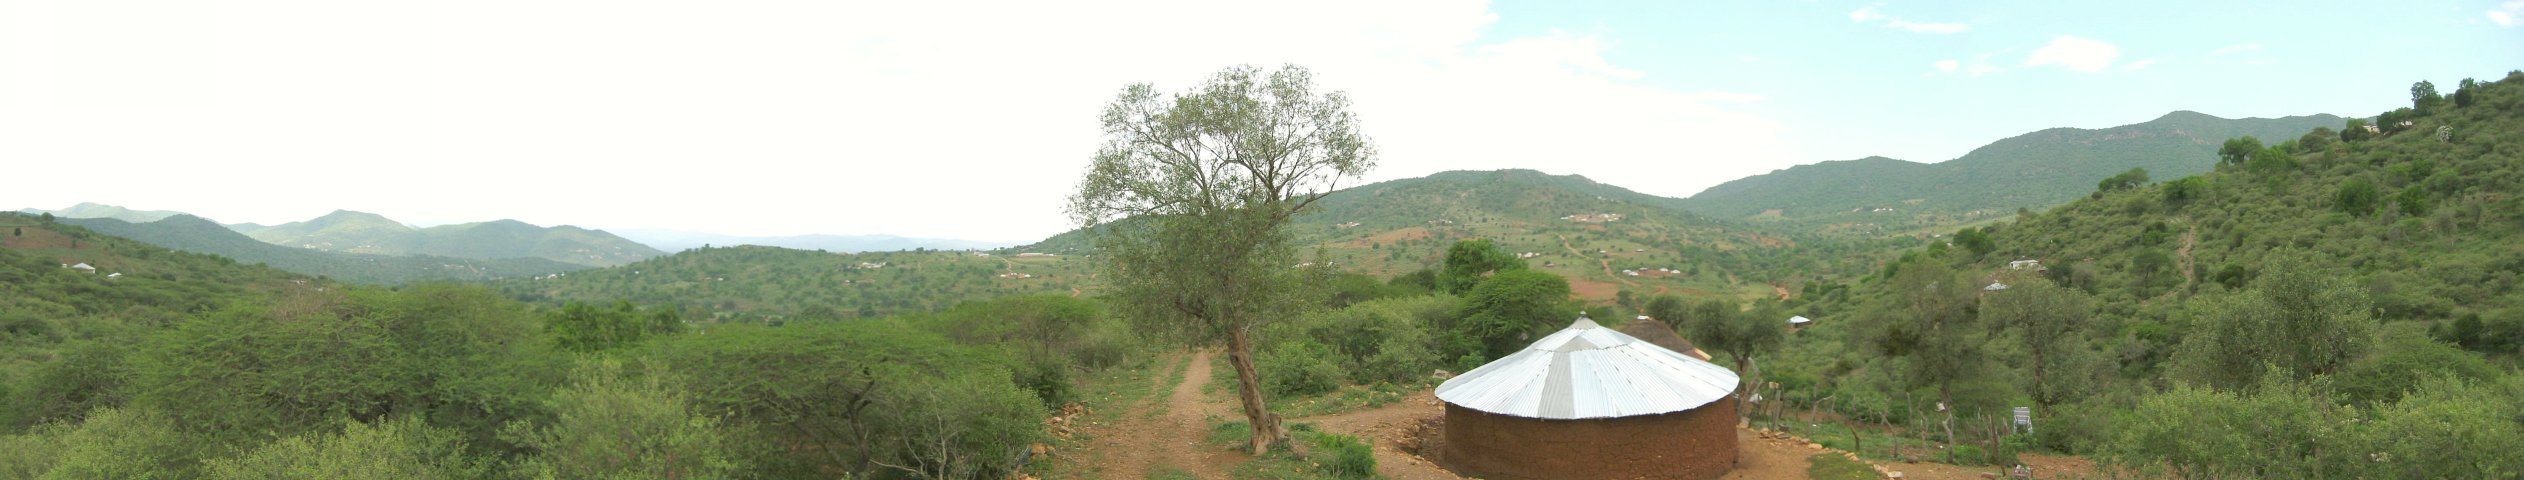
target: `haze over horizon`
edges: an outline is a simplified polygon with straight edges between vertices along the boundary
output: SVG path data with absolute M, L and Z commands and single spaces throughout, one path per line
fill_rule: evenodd
M 2409 103 L 2393 93 L 2422 78 L 2448 91 L 2461 77 L 2500 78 L 2524 49 L 2524 0 L 2236 5 L 2171 2 L 1963 6 L 1878 2 L 1821 2 L 1766 5 L 1437 1 L 1367 5 L 1288 1 L 1253 7 L 1145 3 L 952 5 L 767 2 L 726 6 L 581 1 L 459 1 L 404 5 L 309 2 L 0 2 L 0 151 L 19 180 L 0 192 L 0 208 L 60 208 L 81 202 L 193 213 L 224 222 L 288 223 L 347 208 L 424 226 L 505 219 L 613 230 L 663 228 L 734 235 L 867 234 L 1025 242 L 1071 228 L 1059 209 L 1100 141 L 1095 115 L 1126 84 L 1145 82 L 1175 92 L 1226 66 L 1296 64 L 1315 70 L 1319 88 L 1347 91 L 1384 157 L 1367 182 L 1470 169 L 1530 168 L 1672 197 L 1792 165 L 1879 155 L 1933 163 L 2005 137 L 2051 127 L 2101 128 L 2141 122 L 2183 109 L 2229 118 L 2329 114 L 2362 117 Z

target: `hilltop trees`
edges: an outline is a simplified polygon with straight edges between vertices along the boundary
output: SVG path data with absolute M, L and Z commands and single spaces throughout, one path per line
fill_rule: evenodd
M 2254 155 L 2262 151 L 2264 147 L 2261 141 L 2251 136 L 2244 136 L 2226 140 L 2218 152 L 2222 164 L 2229 165 L 2239 165 L 2245 163 Z
M 1358 178 L 1374 165 L 1376 153 L 1342 92 L 1316 93 L 1310 71 L 1293 65 L 1269 72 L 1244 65 L 1223 70 L 1190 91 L 1167 96 L 1148 84 L 1129 85 L 1101 115 L 1106 139 L 1066 209 L 1073 219 L 1090 228 L 1132 217 L 1147 220 L 1120 224 L 1095 240 L 1109 262 L 1112 291 L 1121 314 L 1204 343 L 1224 341 L 1237 376 L 1242 408 L 1252 430 L 1250 448 L 1256 455 L 1287 436 L 1276 416 L 1266 411 L 1254 358 L 1254 328 L 1299 307 L 1300 278 L 1286 225 L 1346 179 Z

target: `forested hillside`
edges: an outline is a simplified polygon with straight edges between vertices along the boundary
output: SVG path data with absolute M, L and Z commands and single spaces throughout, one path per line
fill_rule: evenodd
M 1338 270 L 1388 277 L 1436 267 L 1449 246 L 1460 240 L 1483 239 L 1512 254 L 1524 254 L 1535 268 L 1572 279 L 1581 298 L 1610 303 L 1622 290 L 1638 294 L 1665 292 L 1751 297 L 1771 294 L 1773 284 L 1789 286 L 1830 275 L 1862 273 L 1912 239 L 1827 235 L 1788 235 L 1728 222 L 1715 222 L 1675 207 L 1681 200 L 1644 194 L 1574 175 L 1551 175 L 1531 170 L 1492 171 L 1453 171 L 1345 188 L 1327 196 L 1294 224 L 1301 244 L 1319 245 Z M 1086 252 L 1092 247 L 1083 231 L 1071 231 L 1016 251 Z
M 589 267 L 539 258 L 477 259 L 422 255 L 393 255 L 346 253 L 290 247 L 260 242 L 206 219 L 180 213 L 157 221 L 132 223 L 110 218 L 60 219 L 61 223 L 81 226 L 99 233 L 127 238 L 178 250 L 223 256 L 242 262 L 265 264 L 283 270 L 359 283 L 392 285 L 435 280 L 491 280 L 503 278 L 526 278 L 584 269 Z
M 2318 127 L 2338 128 L 2343 119 L 2328 114 L 2279 118 L 2226 119 L 2188 111 L 2177 111 L 2147 122 L 2103 129 L 2052 128 L 2000 140 L 1948 161 L 1924 164 L 1879 157 L 1804 165 L 1727 182 L 1698 193 L 1683 202 L 1688 209 L 1721 219 L 1789 220 L 1801 223 L 1878 225 L 1892 233 L 1915 227 L 1969 224 L 2013 215 L 2020 208 L 2040 209 L 2074 200 L 2096 181 L 2138 167 L 2165 179 L 2207 172 L 2222 141 L 2233 137 L 2291 138 Z
M 1786 398 L 1837 399 L 1811 406 L 1910 428 L 1910 438 L 1966 444 L 1973 455 L 2039 450 L 2094 455 L 2131 468 L 2184 477 L 2492 478 L 2524 470 L 2515 454 L 2524 444 L 2524 379 L 2516 371 L 2524 330 L 2524 295 L 2516 278 L 2524 263 L 2524 129 L 2524 72 L 2497 82 L 2465 81 L 2449 96 L 2424 83 L 2413 88 L 2413 106 L 2380 115 L 2374 132 L 2363 118 L 2298 136 L 2220 140 L 2220 163 L 2207 174 L 2150 184 L 2136 177 L 2103 183 L 2085 199 L 2011 222 L 1970 229 L 1915 251 L 1845 290 L 1825 289 L 1784 306 L 1820 321 L 1770 355 L 1763 375 L 1783 385 Z M 2003 437 L 1989 427 L 2019 405 L 2033 408 L 2037 434 Z
M 619 298 L 643 304 L 677 304 L 690 315 L 762 319 L 807 318 L 823 319 L 876 317 L 937 310 L 966 301 L 1034 293 L 1073 295 L 1094 287 L 1086 260 L 1071 256 L 984 255 L 966 252 L 871 252 L 848 254 L 754 246 L 700 248 L 626 265 L 530 279 L 512 279 L 494 283 L 503 293 L 532 302 L 605 301 Z
M 271 226 L 245 225 L 233 227 L 257 240 L 278 245 L 327 251 L 389 255 L 428 255 L 475 259 L 539 258 L 574 264 L 600 267 L 623 264 L 662 254 L 659 250 L 598 230 L 588 230 L 571 226 L 541 227 L 512 220 L 504 220 L 414 228 L 373 213 L 337 211 L 311 220 Z

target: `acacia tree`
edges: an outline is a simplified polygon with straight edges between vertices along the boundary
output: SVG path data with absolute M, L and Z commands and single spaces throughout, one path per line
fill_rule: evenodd
M 1248 65 L 1225 69 L 1189 91 L 1167 96 L 1146 83 L 1127 86 L 1101 115 L 1106 139 L 1066 210 L 1074 220 L 1093 231 L 1104 230 L 1094 241 L 1105 258 L 1119 312 L 1152 328 L 1184 334 L 1201 345 L 1225 342 L 1237 378 L 1242 409 L 1253 431 L 1250 447 L 1256 455 L 1287 436 L 1277 417 L 1266 410 L 1254 361 L 1251 334 L 1258 325 L 1288 315 L 1304 287 L 1286 226 L 1345 180 L 1358 178 L 1374 165 L 1376 155 L 1342 92 L 1316 93 L 1309 70 L 1291 65 L 1268 73 Z

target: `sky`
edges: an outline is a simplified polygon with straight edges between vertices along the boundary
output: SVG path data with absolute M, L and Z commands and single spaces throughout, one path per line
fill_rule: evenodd
M 499 219 L 600 228 L 664 228 L 738 235 L 871 234 L 1029 242 L 1073 227 L 1061 208 L 1103 137 L 1096 120 L 1104 104 L 1133 82 L 1177 92 L 1230 65 L 1309 67 L 1320 89 L 1346 91 L 1382 158 L 1362 182 L 1409 178 L 1448 170 L 1522 168 L 1583 176 L 1655 195 L 1686 196 L 1715 184 L 1799 164 L 1879 155 L 1922 162 L 1946 161 L 1995 140 L 2050 127 L 2101 128 L 2142 122 L 2179 109 L 2232 118 L 2318 114 L 2369 116 L 2407 104 L 2410 84 L 2429 79 L 2447 93 L 2460 78 L 2499 79 L 2524 61 L 2524 0 L 2309 1 L 1861 2 L 1546 1 L 996 2 L 445 0 L 427 2 L 0 0 L 0 176 L 0 208 L 62 208 L 81 201 L 188 212 L 225 222 L 285 223 L 349 208 L 424 226 Z

